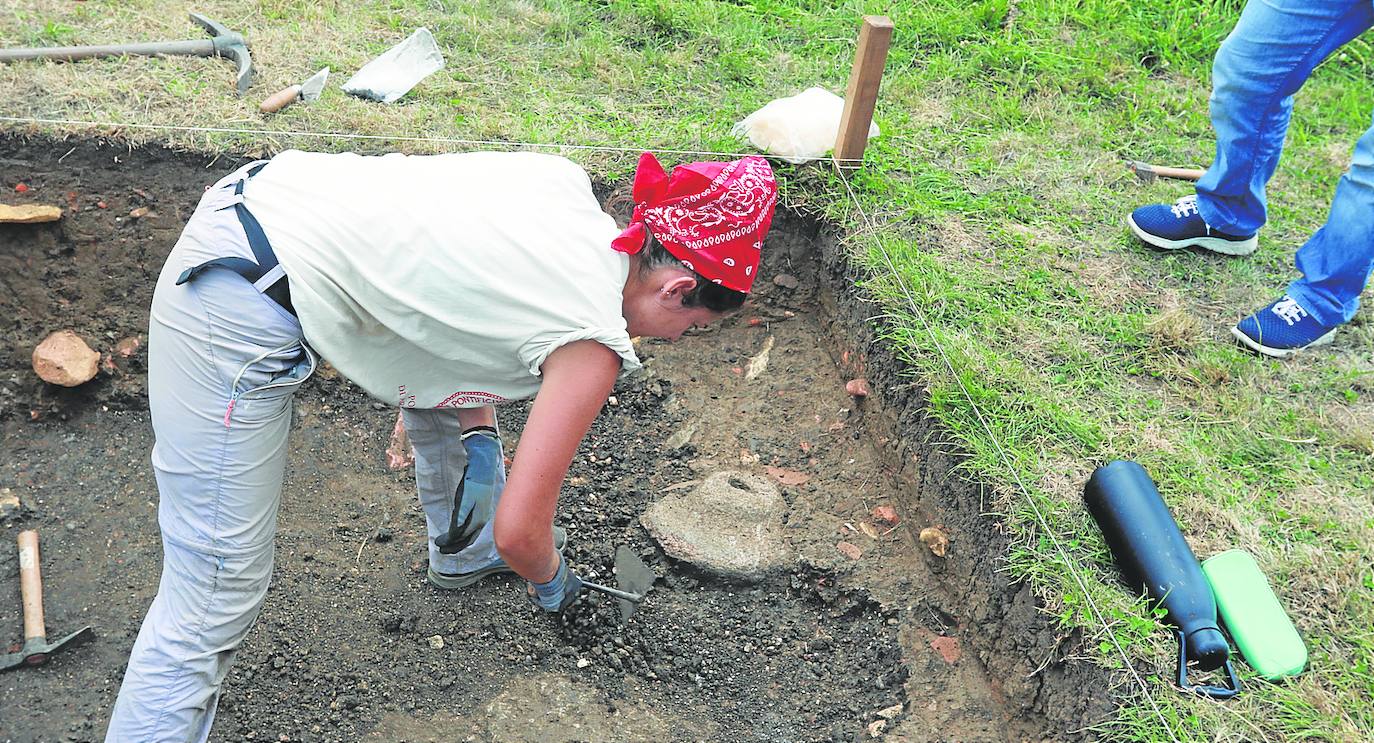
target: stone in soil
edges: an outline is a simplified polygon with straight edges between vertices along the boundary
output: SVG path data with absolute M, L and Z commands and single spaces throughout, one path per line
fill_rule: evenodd
M 62 217 L 63 212 L 60 207 L 45 205 L 23 205 L 15 206 L 0 204 L 0 223 L 29 224 L 57 221 Z
M 920 531 L 919 537 L 920 541 L 925 544 L 934 555 L 945 558 L 950 544 L 949 538 L 943 530 L 937 527 L 926 527 Z
M 72 388 L 91 380 L 97 374 L 100 354 L 93 350 L 72 330 L 68 329 L 52 333 L 36 347 L 33 353 L 33 368 L 40 378 L 50 383 Z
M 780 537 L 785 503 L 775 486 L 768 479 L 747 473 L 725 471 L 714 474 L 690 493 L 667 495 L 651 506 L 640 520 L 669 555 L 709 573 L 731 580 L 757 582 L 773 572 L 785 569 L 794 558 Z

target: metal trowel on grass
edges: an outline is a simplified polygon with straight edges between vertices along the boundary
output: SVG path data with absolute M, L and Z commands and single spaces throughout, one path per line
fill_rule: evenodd
M 324 67 L 302 83 L 290 86 L 274 94 L 263 101 L 260 105 L 260 110 L 264 113 L 274 113 L 297 101 L 308 103 L 315 101 L 319 98 L 327 82 L 330 72 L 330 68 Z
M 639 605 L 653 586 L 656 576 L 629 547 L 621 545 L 616 550 L 615 571 L 619 583 L 625 590 L 618 589 L 583 580 L 583 585 L 587 588 L 619 599 L 622 621 L 627 621 L 636 612 Z

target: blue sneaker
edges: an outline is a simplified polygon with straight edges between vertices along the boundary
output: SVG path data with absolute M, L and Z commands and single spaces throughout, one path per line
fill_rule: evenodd
M 489 576 L 514 572 L 502 559 L 498 558 L 484 567 L 464 573 L 445 573 L 439 572 L 430 567 L 427 574 L 428 581 L 437 588 L 445 590 L 454 590 L 466 588 Z M 555 550 L 561 555 L 566 544 L 566 531 L 561 527 L 554 526 L 553 531 Z
M 1226 234 L 1212 229 L 1198 213 L 1196 194 L 1181 197 L 1174 205 L 1157 204 L 1140 207 L 1127 216 L 1126 221 L 1133 232 L 1139 239 L 1152 246 L 1167 250 L 1175 250 L 1190 247 L 1196 247 L 1231 256 L 1249 255 L 1257 249 L 1257 235 L 1239 236 Z
M 1261 354 L 1277 358 L 1286 358 L 1301 350 L 1331 342 L 1337 327 L 1323 325 L 1316 320 L 1290 296 L 1286 295 L 1280 299 L 1240 321 L 1232 330 L 1232 334 L 1245 346 Z

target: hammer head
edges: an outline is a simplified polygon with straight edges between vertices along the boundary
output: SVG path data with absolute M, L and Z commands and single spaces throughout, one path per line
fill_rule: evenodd
M 1127 166 L 1143 183 L 1151 183 L 1157 180 L 1158 176 L 1154 169 L 1150 164 L 1140 161 L 1128 161 Z
M 45 664 L 51 655 L 67 647 L 73 647 L 94 638 L 93 630 L 87 626 L 53 643 L 48 643 L 45 637 L 32 637 L 27 639 L 19 651 L 0 656 L 0 672 Z
M 189 13 L 192 21 L 204 28 L 211 35 L 216 55 L 233 60 L 237 66 L 237 92 L 241 95 L 252 85 L 252 61 L 248 46 L 243 36 L 230 30 L 222 24 L 197 13 Z

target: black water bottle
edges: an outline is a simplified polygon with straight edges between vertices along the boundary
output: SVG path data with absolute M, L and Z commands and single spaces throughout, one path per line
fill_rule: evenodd
M 1233 696 L 1238 689 L 1229 661 L 1229 646 L 1218 625 L 1216 604 L 1211 588 L 1196 559 L 1150 477 L 1139 464 L 1129 461 L 1113 461 L 1095 470 L 1085 486 L 1084 499 L 1089 511 L 1100 527 L 1115 561 L 1127 582 L 1134 588 L 1144 587 L 1154 606 L 1164 606 L 1169 622 L 1175 625 L 1180 643 L 1179 686 L 1215 697 Z M 1186 675 L 1189 660 L 1204 672 L 1225 667 L 1233 688 L 1188 685 Z

